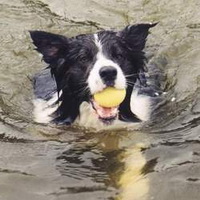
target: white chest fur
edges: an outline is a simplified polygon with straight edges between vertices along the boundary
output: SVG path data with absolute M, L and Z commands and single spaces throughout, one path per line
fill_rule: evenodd
M 80 116 L 75 120 L 74 124 L 85 128 L 90 128 L 98 130 L 117 129 L 130 128 L 132 129 L 137 128 L 140 123 L 129 123 L 123 122 L 119 120 L 115 120 L 113 124 L 111 125 L 106 125 L 101 122 L 98 118 L 94 110 L 90 104 L 86 102 L 83 102 L 80 107 Z M 57 93 L 53 95 L 52 99 L 46 101 L 42 99 L 36 99 L 33 101 L 34 107 L 33 116 L 35 121 L 39 123 L 49 123 L 52 119 L 53 118 L 49 116 L 59 107 L 55 103 L 58 97 L 57 98 Z M 136 90 L 132 93 L 131 102 L 131 109 L 134 114 L 136 114 L 137 117 L 143 121 L 148 121 L 150 117 L 151 105 L 150 97 L 142 95 L 138 95 L 138 93 Z

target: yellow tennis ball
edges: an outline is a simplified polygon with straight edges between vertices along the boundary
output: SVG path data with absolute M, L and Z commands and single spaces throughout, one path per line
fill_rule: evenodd
M 98 93 L 94 94 L 94 99 L 100 106 L 105 107 L 115 107 L 119 105 L 124 99 L 126 95 L 126 90 L 124 89 L 117 89 L 113 87 L 108 87 L 102 91 Z

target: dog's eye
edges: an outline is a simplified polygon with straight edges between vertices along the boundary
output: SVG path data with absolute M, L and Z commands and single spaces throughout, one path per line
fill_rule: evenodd
M 121 59 L 123 59 L 124 58 L 122 54 L 116 54 L 116 58 Z
M 79 59 L 80 62 L 84 63 L 89 61 L 90 60 L 88 56 L 81 56 Z
M 122 60 L 124 59 L 124 56 L 120 53 L 113 53 L 113 56 L 115 59 Z
M 123 53 L 115 47 L 116 48 L 113 47 L 111 52 L 113 52 L 111 54 L 114 59 L 116 59 L 120 60 L 124 59 Z

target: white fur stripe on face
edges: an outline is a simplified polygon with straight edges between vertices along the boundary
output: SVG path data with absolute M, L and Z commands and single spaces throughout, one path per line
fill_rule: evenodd
M 103 47 L 100 40 L 99 39 L 97 34 L 94 34 L 94 42 L 98 49 L 98 52 L 96 56 L 96 61 L 89 75 L 88 80 L 88 84 L 92 95 L 103 90 L 106 86 L 100 76 L 99 72 L 101 68 L 106 66 L 110 66 L 114 67 L 117 71 L 117 76 L 116 78 L 114 87 L 118 89 L 125 89 L 126 87 L 126 80 L 124 75 L 119 65 L 113 61 L 107 58 L 106 57 L 103 53 Z

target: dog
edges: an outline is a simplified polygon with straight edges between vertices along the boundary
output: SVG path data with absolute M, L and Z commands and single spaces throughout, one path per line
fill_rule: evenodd
M 83 119 L 82 125 L 86 125 L 89 116 L 97 122 L 104 126 L 108 126 L 114 124 L 118 121 L 125 123 L 137 123 L 148 120 L 150 115 L 148 98 L 144 98 L 144 95 L 139 95 L 135 85 L 140 84 L 141 88 L 146 86 L 145 67 L 146 59 L 144 51 L 146 41 L 150 28 L 154 27 L 157 23 L 147 24 L 138 24 L 130 25 L 119 31 L 114 31 L 106 30 L 100 31 L 94 34 L 82 34 L 71 38 L 55 34 L 42 31 L 30 31 L 30 34 L 37 51 L 42 54 L 44 62 L 48 63 L 48 67 L 34 77 L 34 91 L 36 98 L 34 101 L 34 116 L 36 122 L 45 123 L 54 122 L 52 123 L 71 125 Z M 103 90 L 108 87 L 113 87 L 117 89 L 126 89 L 126 96 L 122 103 L 117 107 L 105 108 L 101 106 L 94 100 L 93 95 Z

